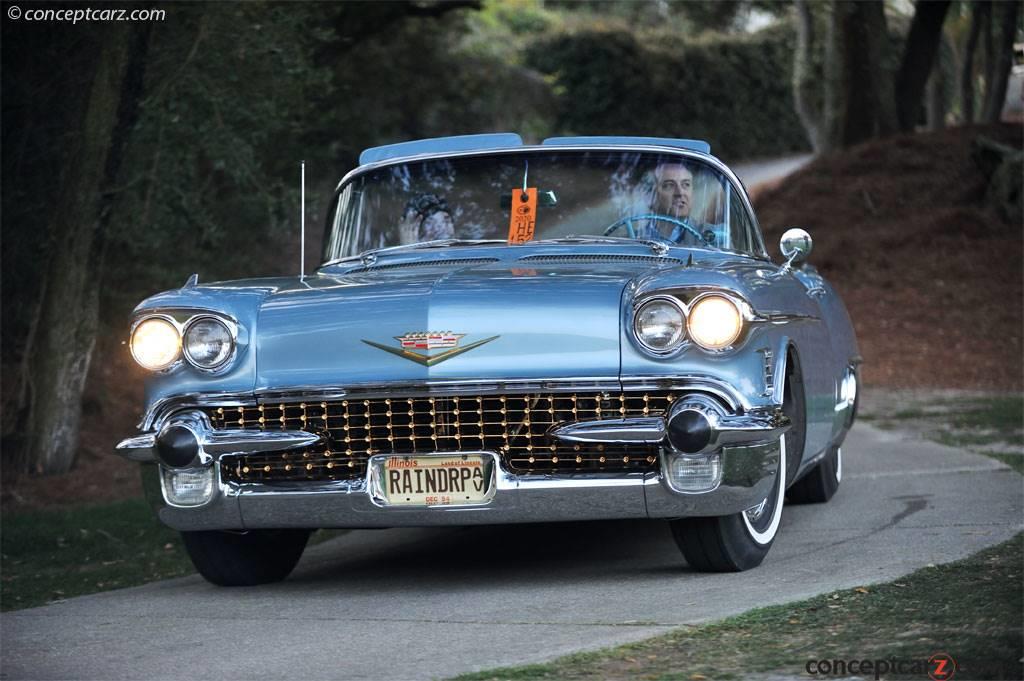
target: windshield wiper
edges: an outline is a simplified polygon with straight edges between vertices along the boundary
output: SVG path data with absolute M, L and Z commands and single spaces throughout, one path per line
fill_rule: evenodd
M 642 244 L 648 246 L 654 254 L 661 256 L 668 254 L 670 244 L 656 240 L 621 237 L 586 235 L 566 235 L 568 236 L 527 242 L 529 244 L 587 243 L 637 244 Z
M 356 255 L 339 259 L 330 263 L 331 265 L 353 260 L 358 260 L 364 265 L 372 265 L 380 254 L 387 254 L 410 250 L 428 249 L 432 248 L 474 246 L 492 244 L 507 244 L 506 240 L 492 239 L 480 239 L 472 240 L 451 238 L 420 242 L 368 250 Z

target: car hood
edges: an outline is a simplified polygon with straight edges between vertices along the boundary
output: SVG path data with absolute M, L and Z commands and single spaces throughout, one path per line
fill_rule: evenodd
M 620 312 L 625 288 L 634 280 L 653 271 L 649 263 L 614 263 L 588 264 L 548 262 L 533 264 L 490 262 L 462 265 L 443 264 L 370 267 L 338 274 L 320 274 L 273 290 L 263 301 L 258 320 L 256 389 L 266 390 L 433 380 L 528 380 L 538 378 L 618 378 L 620 363 Z M 425 333 L 439 334 L 429 341 L 409 337 Z

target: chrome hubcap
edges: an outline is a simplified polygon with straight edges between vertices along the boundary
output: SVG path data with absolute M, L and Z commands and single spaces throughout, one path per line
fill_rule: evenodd
M 768 503 L 768 497 L 767 497 L 757 505 L 750 508 L 745 511 L 746 516 L 751 523 L 755 522 L 763 515 Z

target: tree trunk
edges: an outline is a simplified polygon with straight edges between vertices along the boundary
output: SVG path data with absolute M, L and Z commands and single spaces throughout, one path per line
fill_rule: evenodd
M 994 37 L 993 16 L 995 12 L 991 5 L 985 15 L 981 30 L 983 41 L 983 80 L 984 90 L 981 94 L 980 106 L 983 112 L 989 88 L 994 79 L 996 58 L 994 43 Z
M 937 59 L 926 86 L 926 106 L 927 130 L 936 131 L 944 128 L 946 111 L 945 100 L 945 78 L 940 63 Z
M 995 47 L 991 77 L 987 82 L 986 93 L 982 117 L 983 122 L 991 124 L 998 123 L 1000 119 L 1005 100 L 1009 77 L 1013 62 L 1013 41 L 1017 26 L 1017 18 L 1019 10 L 1018 1 L 1001 3 L 993 12 L 998 38 Z
M 812 54 L 815 46 L 814 37 L 813 17 L 806 0 L 795 0 L 797 38 L 794 54 L 792 82 L 795 109 L 815 153 L 822 153 L 827 145 L 822 131 L 823 113 L 813 100 L 813 92 L 815 81 L 812 71 Z
M 878 136 L 890 134 L 897 130 L 891 100 L 890 80 L 885 69 L 884 56 L 887 33 L 882 2 L 845 1 L 835 3 L 836 34 L 839 81 L 838 104 L 837 109 L 840 122 L 839 141 L 841 146 L 850 146 Z
M 940 42 L 942 27 L 950 4 L 949 0 L 919 0 L 915 5 L 915 12 L 906 41 L 902 59 L 895 81 L 895 97 L 897 113 L 900 129 L 904 131 L 912 131 L 918 120 L 925 86 L 933 65 Z
M 32 347 L 26 348 L 26 377 L 29 382 L 25 440 L 17 467 L 20 471 L 46 474 L 66 472 L 72 465 L 77 446 L 81 406 L 81 396 L 92 353 L 98 321 L 98 296 L 106 244 L 105 233 L 112 198 L 106 194 L 117 176 L 123 149 L 136 114 L 148 45 L 150 24 L 142 23 L 127 28 L 111 27 L 102 40 L 91 81 L 84 84 L 89 90 L 64 185 L 58 189 L 49 231 L 55 238 L 55 250 L 51 257 L 39 301 L 38 332 Z
M 864 47 L 868 55 L 866 67 L 870 69 L 870 80 L 876 107 L 876 132 L 878 136 L 887 136 L 895 133 L 899 130 L 894 98 L 890 95 L 893 91 L 893 79 L 889 64 L 889 34 L 884 9 L 884 2 L 860 2 L 867 34 Z
M 839 115 L 839 101 L 841 89 L 841 67 L 839 53 L 840 46 L 838 41 L 839 27 L 839 13 L 836 8 L 836 3 L 832 1 L 830 9 L 830 17 L 826 24 L 826 33 L 824 41 L 824 78 L 821 131 L 824 150 L 831 150 L 840 146 L 839 133 L 840 126 Z
M 992 9 L 989 1 L 975 3 L 971 5 L 971 17 L 969 31 L 964 50 L 960 79 L 961 118 L 963 123 L 969 124 L 975 121 L 974 58 L 980 33 L 983 26 L 987 26 L 987 15 Z

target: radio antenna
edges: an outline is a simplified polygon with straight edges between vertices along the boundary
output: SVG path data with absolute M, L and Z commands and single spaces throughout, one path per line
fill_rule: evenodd
M 300 186 L 300 208 L 301 212 L 300 219 L 300 229 L 301 233 L 300 240 L 300 281 L 304 280 L 305 244 L 305 162 L 304 160 L 300 162 L 301 174 Z

